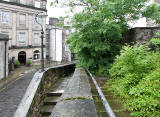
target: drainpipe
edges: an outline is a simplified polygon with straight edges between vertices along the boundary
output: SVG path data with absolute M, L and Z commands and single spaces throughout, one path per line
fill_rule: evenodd
M 57 57 L 56 48 L 57 50 L 56 45 L 56 24 L 55 27 L 55 60 L 57 64 L 57 60 L 56 57 L 57 59 L 56 55 Z
M 5 61 L 4 65 L 5 63 L 4 68 L 4 77 L 5 79 L 7 75 L 6 74 L 6 68 L 7 60 L 6 62 L 7 54 L 7 42 L 5 40 Z

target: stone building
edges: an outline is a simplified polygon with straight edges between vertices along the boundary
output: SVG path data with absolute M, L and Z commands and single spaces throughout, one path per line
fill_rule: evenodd
M 46 35 L 47 33 L 46 40 L 46 54 L 49 60 L 52 61 L 64 62 L 71 61 L 71 53 L 67 44 L 66 45 L 66 40 L 69 35 L 71 31 L 71 30 L 70 26 L 57 26 L 56 24 L 65 22 L 62 20 L 58 20 L 58 18 L 49 18 L 49 25 L 46 26 Z
M 0 32 L 0 80 L 3 78 L 8 76 L 8 44 L 9 36 L 5 34 L 1 34 Z
M 41 33 L 41 29 L 40 25 L 35 22 L 35 15 L 38 14 L 42 14 L 40 13 L 46 14 L 47 10 L 46 9 L 46 4 L 47 0 L 1 0 L 0 3 L 0 32 L 5 33 L 3 34 L 8 34 L 10 39 L 9 42 L 9 59 L 15 58 L 15 60 L 20 60 L 18 61 L 22 64 L 25 64 L 28 59 L 30 59 L 34 62 L 39 61 L 40 59 L 40 55 L 41 51 L 40 47 L 41 41 L 40 37 Z M 38 20 L 42 25 L 45 30 L 46 19 L 44 18 L 38 18 Z

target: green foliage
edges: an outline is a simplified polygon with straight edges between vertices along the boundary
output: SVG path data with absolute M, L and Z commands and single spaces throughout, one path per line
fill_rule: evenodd
M 155 45 L 159 45 L 160 43 L 160 29 L 156 34 L 156 38 L 152 38 L 150 42 Z
M 26 63 L 27 66 L 30 66 L 31 64 L 31 60 L 29 58 Z
M 160 6 L 155 5 L 157 4 L 153 4 L 149 6 L 148 5 L 146 10 L 145 8 L 145 11 L 141 14 L 144 16 L 148 18 L 151 18 L 155 20 L 157 22 L 155 23 L 160 23 L 160 19 L 159 21 L 160 17 L 159 12 L 156 11 L 159 11 L 160 7 Z M 150 15 L 151 14 L 153 15 Z
M 160 50 L 160 30 L 156 33 L 155 37 L 150 40 L 149 45 L 152 50 Z
M 79 61 L 79 66 L 82 66 L 86 68 L 89 68 L 92 73 L 103 74 L 107 74 L 108 72 L 108 68 L 110 68 L 110 63 L 112 63 L 115 56 L 120 53 L 119 52 L 121 48 L 121 44 L 122 34 L 123 33 L 128 30 L 128 22 L 134 20 L 138 19 L 142 14 L 142 13 L 147 17 L 151 17 L 152 13 L 152 12 L 156 12 L 158 16 L 158 8 L 152 7 L 146 7 L 150 9 L 151 10 L 144 10 L 145 8 L 145 3 L 149 0 L 100 0 L 102 1 L 96 0 L 81 0 L 84 2 L 76 1 L 72 0 L 72 6 L 82 3 L 85 7 L 85 9 L 81 12 L 74 15 L 73 22 L 73 27 L 75 30 L 70 36 L 67 41 L 72 52 L 77 53 L 77 56 L 76 56 Z
M 160 53 L 151 51 L 149 51 L 149 48 L 144 46 L 138 46 L 136 45 L 132 47 L 127 46 L 122 49 L 121 54 L 121 55 L 117 57 L 110 70 L 109 69 L 110 79 L 109 83 L 111 86 L 110 90 L 112 90 L 115 94 L 120 95 L 121 98 L 125 99 L 125 105 L 127 109 L 131 111 L 133 116 L 138 117 L 159 117 L 160 113 L 160 89 L 159 91 L 160 85 L 160 67 L 159 69 L 160 63 Z
M 160 38 L 152 38 L 151 41 L 151 43 L 156 45 L 160 45 Z
M 20 62 L 17 60 L 15 60 L 14 67 L 17 68 L 20 66 Z

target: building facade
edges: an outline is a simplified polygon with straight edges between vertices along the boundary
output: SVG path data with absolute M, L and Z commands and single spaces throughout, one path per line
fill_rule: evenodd
M 47 36 L 46 37 L 46 55 L 47 57 L 50 61 L 63 62 L 71 61 L 71 53 L 67 44 L 66 41 L 67 38 L 71 32 L 71 30 L 70 26 L 59 26 L 55 25 L 58 23 L 62 23 L 65 21 L 61 20 L 58 20 L 58 18 L 49 18 L 49 25 L 47 25 L 46 32 Z
M 0 80 L 3 78 L 8 76 L 8 46 L 9 36 L 5 34 L 1 34 L 0 32 Z
M 39 24 L 35 21 L 35 15 L 38 14 L 46 14 L 47 10 L 46 9 L 46 5 L 47 1 L 45 0 L 1 0 L 0 3 L 0 32 L 6 34 L 8 34 L 10 39 L 9 44 L 9 59 L 20 60 L 18 61 L 22 64 L 25 64 L 27 60 L 31 59 L 34 63 L 35 62 L 40 60 L 40 55 L 41 51 L 40 46 L 41 48 L 41 38 L 40 40 L 41 32 L 41 28 Z M 44 18 L 39 18 L 41 17 L 37 18 L 37 19 L 40 24 L 42 24 L 42 25 L 45 30 L 46 19 Z

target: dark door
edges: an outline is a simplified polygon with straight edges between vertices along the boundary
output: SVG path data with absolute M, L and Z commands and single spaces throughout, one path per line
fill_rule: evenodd
M 26 63 L 26 52 L 22 51 L 20 53 L 19 51 L 18 58 L 18 59 L 21 65 L 25 65 Z

